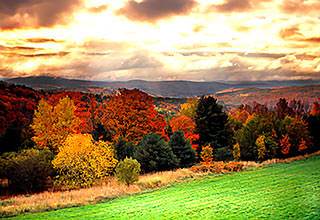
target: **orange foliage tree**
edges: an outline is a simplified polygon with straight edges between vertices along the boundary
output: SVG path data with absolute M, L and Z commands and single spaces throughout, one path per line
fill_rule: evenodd
M 184 132 L 185 138 L 189 140 L 192 145 L 193 149 L 197 149 L 198 145 L 197 146 L 196 142 L 199 138 L 199 135 L 194 133 L 196 125 L 194 121 L 189 117 L 184 115 L 180 115 L 180 116 L 175 117 L 170 120 L 170 127 L 172 128 L 172 132 L 180 131 Z
M 314 102 L 311 109 L 310 114 L 312 116 L 319 116 L 320 114 L 320 104 L 318 102 Z
M 75 115 L 75 108 L 73 101 L 67 97 L 60 100 L 56 106 L 52 106 L 42 99 L 39 103 L 38 108 L 35 112 L 33 120 L 31 126 L 34 131 L 34 135 L 33 140 L 39 148 L 48 148 L 53 151 L 57 153 L 62 144 L 69 134 L 76 133 L 79 131 L 79 127 L 80 123 L 79 119 Z
M 200 157 L 201 156 L 202 163 L 207 164 L 209 164 L 213 162 L 213 148 L 209 145 L 207 146 L 203 146 L 202 149 Z
M 136 89 L 132 90 L 125 89 L 121 89 L 118 93 L 111 96 L 110 100 L 106 101 L 100 109 L 99 107 L 99 112 L 95 115 L 100 116 L 101 123 L 104 127 L 111 132 L 113 141 L 115 141 L 122 137 L 127 141 L 132 142 L 136 144 L 147 134 L 152 133 L 156 133 L 164 136 L 165 134 L 164 128 L 166 124 L 164 119 L 155 109 L 153 102 L 153 98 L 147 94 Z
M 284 155 L 288 155 L 290 151 L 291 146 L 292 146 L 290 142 L 289 136 L 288 135 L 284 135 L 281 139 L 280 141 L 281 153 Z

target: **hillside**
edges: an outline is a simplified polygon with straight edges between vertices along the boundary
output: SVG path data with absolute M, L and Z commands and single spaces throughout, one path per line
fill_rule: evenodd
M 252 88 L 247 88 L 221 91 L 216 94 L 217 99 L 224 102 L 225 105 L 230 106 L 236 106 L 242 104 L 252 104 L 253 102 L 257 102 L 263 104 L 265 104 L 270 107 L 276 104 L 280 98 L 285 98 L 288 100 L 301 100 L 305 105 L 307 109 L 309 105 L 316 101 L 319 101 L 320 95 L 320 85 L 311 85 L 309 86 L 300 86 L 269 88 L 264 89 Z
M 114 90 L 120 88 L 126 88 L 131 89 L 136 88 L 146 92 L 151 95 L 161 97 L 176 97 L 180 98 L 213 94 L 217 92 L 230 89 L 247 88 L 260 88 L 262 89 L 280 87 L 298 86 L 315 85 L 320 84 L 320 81 L 307 80 L 287 81 L 267 81 L 245 82 L 213 82 L 215 81 L 207 82 L 183 81 L 146 81 L 142 80 L 120 81 L 88 81 L 84 80 L 68 79 L 56 77 L 39 76 L 37 77 L 11 78 L 6 80 L 7 82 L 28 86 L 35 89 L 54 90 L 72 90 L 85 92 L 106 93 L 110 93 Z
M 264 168 L 227 175 L 217 176 L 211 176 L 201 179 L 179 184 L 163 189 L 143 194 L 121 198 L 104 203 L 41 213 L 21 215 L 11 219 L 123 219 L 253 219 L 261 219 L 265 218 L 270 219 L 317 219 L 320 214 L 320 184 L 318 180 L 320 177 L 320 156 L 289 163 L 271 165 Z

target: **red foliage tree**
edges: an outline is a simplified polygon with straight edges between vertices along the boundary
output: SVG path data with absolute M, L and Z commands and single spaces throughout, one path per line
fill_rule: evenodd
M 199 139 L 199 135 L 194 133 L 196 125 L 194 121 L 189 117 L 184 115 L 180 115 L 180 116 L 175 117 L 170 120 L 170 127 L 172 128 L 172 132 L 181 131 L 183 131 L 186 139 L 190 140 L 190 142 L 192 145 L 193 149 L 197 149 L 198 147 L 197 143 L 195 142 Z
M 153 102 L 153 98 L 147 94 L 136 89 L 132 90 L 125 89 L 121 89 L 118 93 L 113 95 L 108 101 L 104 102 L 102 108 L 98 109 L 97 116 L 101 118 L 101 122 L 105 128 L 107 130 L 111 131 L 113 141 L 114 140 L 118 140 L 121 136 L 126 140 L 134 143 L 138 143 L 143 137 L 145 135 L 149 133 L 156 133 L 164 136 L 165 134 L 164 128 L 166 124 L 164 119 L 155 109 Z

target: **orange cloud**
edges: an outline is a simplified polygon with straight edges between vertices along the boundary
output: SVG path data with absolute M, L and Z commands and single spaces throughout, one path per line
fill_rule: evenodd
M 295 13 L 304 14 L 310 12 L 320 12 L 320 2 L 308 3 L 308 1 L 300 0 L 284 0 L 281 6 L 282 11 L 286 13 Z

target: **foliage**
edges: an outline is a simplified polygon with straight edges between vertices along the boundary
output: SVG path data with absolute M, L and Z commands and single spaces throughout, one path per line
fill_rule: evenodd
M 204 96 L 200 98 L 196 113 L 195 122 L 196 120 L 196 131 L 199 135 L 199 145 L 206 145 L 210 144 L 218 148 L 229 146 L 231 143 L 232 137 L 231 139 L 229 128 L 227 127 L 228 119 L 227 114 L 223 111 L 223 107 L 217 103 L 216 99 L 210 96 L 204 97 Z
M 288 135 L 284 135 L 286 136 L 283 136 L 280 140 L 281 153 L 286 156 L 287 155 L 289 154 L 292 144 L 291 143 Z
M 143 138 L 137 151 L 137 159 L 141 165 L 143 171 L 145 172 L 160 171 L 169 170 L 176 167 L 178 163 L 178 161 L 171 148 L 163 139 L 160 135 L 152 133 L 147 135 Z
M 232 151 L 233 155 L 234 160 L 238 161 L 240 158 L 240 147 L 239 143 L 237 143 L 233 145 L 233 153 Z
M 255 141 L 257 148 L 258 156 L 258 160 L 262 161 L 263 160 L 265 159 L 266 151 L 266 145 L 265 141 L 266 137 L 264 135 L 260 135 L 256 140 L 256 143 Z
M 275 125 L 274 118 L 270 115 L 267 114 L 263 115 L 257 115 L 246 124 L 246 125 L 236 132 L 235 136 L 236 142 L 240 144 L 241 154 L 241 160 L 261 160 L 259 157 L 258 147 L 256 144 L 256 140 L 262 135 L 264 135 L 265 150 L 263 150 L 264 147 L 260 148 L 260 153 L 264 152 L 264 159 L 272 158 L 277 155 L 277 145 L 276 141 L 277 135 L 274 129 Z
M 310 111 L 309 115 L 312 116 L 320 116 L 320 104 L 318 102 L 314 102 Z
M 20 150 L 27 147 L 32 147 L 33 143 L 32 143 L 31 139 L 33 135 L 29 126 L 32 120 L 33 114 L 41 95 L 41 93 L 32 89 L 23 86 L 11 85 L 4 82 L 0 82 L 0 154 L 5 152 L 16 151 Z
M 180 115 L 183 115 L 188 117 L 192 119 L 194 119 L 196 115 L 196 111 L 198 103 L 198 99 L 194 98 L 191 98 L 187 100 L 187 102 L 180 105 Z
M 182 116 L 177 116 L 171 119 L 169 125 L 170 123 L 170 127 L 172 130 L 172 132 L 182 131 L 184 134 L 186 139 L 188 139 L 192 145 L 193 149 L 197 149 L 198 145 L 195 143 L 198 141 L 199 137 L 199 135 L 194 133 L 195 131 L 195 127 L 196 127 L 195 123 L 192 118 L 189 117 L 184 115 L 180 115 Z
M 282 135 L 286 135 L 289 137 L 291 146 L 288 155 L 292 155 L 293 156 L 298 154 L 299 152 L 299 145 L 302 139 L 303 140 L 305 141 L 307 146 L 311 142 L 307 122 L 303 120 L 299 117 L 292 117 L 286 116 L 282 121 L 280 127 L 282 131 Z
M 57 153 L 62 144 L 69 134 L 77 133 L 79 130 L 80 121 L 75 115 L 75 107 L 73 102 L 70 98 L 66 97 L 61 99 L 56 106 L 52 106 L 42 99 L 39 103 L 38 108 L 35 112 L 33 122 L 31 126 L 34 131 L 35 135 L 33 138 L 33 140 L 37 145 L 40 149 L 48 148 L 54 152 Z
M 121 136 L 118 141 L 114 144 L 115 151 L 117 160 L 124 160 L 126 157 L 131 158 L 129 157 L 134 158 L 136 154 L 137 148 L 133 143 L 125 141 Z
M 306 151 L 308 149 L 307 142 L 303 139 L 301 139 L 299 144 L 298 147 L 298 151 L 301 152 Z
M 0 161 L 3 167 L 0 167 L 2 169 L 2 176 L 9 179 L 9 187 L 10 191 L 15 192 L 35 192 L 40 191 L 46 188 L 47 178 L 53 174 L 53 170 L 51 162 L 53 158 L 53 154 L 49 150 L 27 149 L 17 153 L 9 153 L 2 157 Z
M 137 160 L 130 158 L 125 158 L 125 159 L 119 162 L 115 170 L 115 174 L 117 178 L 119 181 L 128 185 L 129 185 L 137 181 L 138 181 L 140 171 L 141 171 L 139 162 Z
M 185 139 L 184 134 L 182 131 L 178 131 L 174 132 L 170 139 L 169 144 L 169 145 L 172 149 L 173 152 L 176 156 L 178 160 L 179 166 L 180 167 L 188 167 L 194 164 L 196 157 L 195 151 L 193 150 L 189 141 Z
M 203 163 L 206 164 L 212 163 L 213 159 L 213 148 L 209 145 L 202 147 L 201 156 L 200 154 Z
M 115 94 L 106 102 L 96 115 L 100 117 L 101 115 L 101 122 L 105 128 L 111 131 L 113 140 L 117 140 L 121 137 L 128 142 L 132 142 L 136 144 L 147 134 L 151 132 L 158 133 L 156 134 L 164 135 L 164 129 L 166 124 L 164 118 L 156 111 L 154 106 L 152 97 L 147 94 L 136 89 L 132 90 L 123 89 L 119 91 L 119 94 Z
M 52 162 L 54 167 L 58 173 L 58 178 L 57 180 L 58 184 L 63 184 L 70 188 L 91 186 L 95 181 L 111 174 L 113 171 L 118 161 L 114 157 L 114 153 L 112 147 L 105 143 L 101 141 L 97 142 L 93 142 L 92 136 L 87 134 L 73 134 L 68 136 L 63 145 L 60 149 L 60 151 Z

